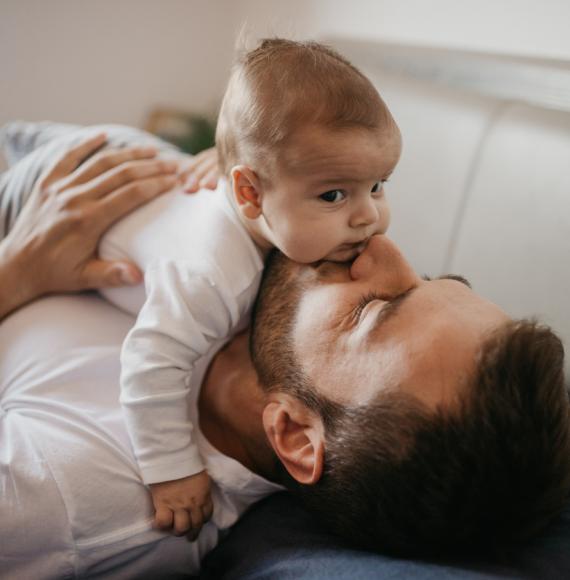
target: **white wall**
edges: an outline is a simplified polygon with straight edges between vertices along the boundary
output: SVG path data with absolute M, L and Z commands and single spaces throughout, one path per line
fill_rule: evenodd
M 570 2 L 565 0 L 316 0 L 279 2 L 275 0 L 239 0 L 241 16 L 247 18 L 251 30 L 258 35 L 292 33 L 299 37 L 348 36 L 394 42 L 478 50 L 531 56 L 560 58 L 570 60 Z
M 166 105 L 199 111 L 215 111 L 222 93 L 232 56 L 235 34 L 245 25 L 251 37 L 278 34 L 297 37 L 351 36 L 381 40 L 558 57 L 570 59 L 570 2 L 566 0 L 309 0 L 110 0 L 85 1 L 71 0 L 0 0 L 0 124 L 15 118 L 34 120 L 45 119 L 82 123 L 121 122 L 140 126 L 150 108 L 156 105 Z
M 196 111 L 215 111 L 225 83 L 234 45 L 227 3 L 204 0 L 106 0 L 88 1 L 66 0 L 0 0 L 0 124 L 15 118 L 30 120 L 48 119 L 80 123 L 113 122 L 141 125 L 150 108 L 155 105 L 173 106 Z
M 178 107 L 188 110 L 213 113 L 218 106 L 232 58 L 234 38 L 244 26 L 251 38 L 277 34 L 301 38 L 320 38 L 336 35 L 417 44 L 422 44 L 570 59 L 570 0 L 181 0 L 0 0 L 0 125 L 11 119 L 41 120 L 46 119 L 75 123 L 117 122 L 141 126 L 151 108 L 158 105 Z

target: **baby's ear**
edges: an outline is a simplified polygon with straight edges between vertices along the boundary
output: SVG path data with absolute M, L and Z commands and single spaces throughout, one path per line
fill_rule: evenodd
M 233 194 L 239 209 L 246 218 L 251 219 L 256 219 L 262 214 L 261 201 L 262 193 L 259 179 L 253 170 L 244 165 L 234 166 L 231 172 L 231 178 Z

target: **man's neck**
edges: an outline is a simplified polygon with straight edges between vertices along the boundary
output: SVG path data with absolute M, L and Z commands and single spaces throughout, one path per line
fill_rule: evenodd
M 252 471 L 270 480 L 275 480 L 275 456 L 267 441 L 262 424 L 262 416 L 265 400 L 265 395 L 259 385 L 249 354 L 247 333 L 237 336 L 220 351 L 214 358 L 203 381 L 199 401 L 200 428 L 211 444 L 224 454 L 238 461 Z

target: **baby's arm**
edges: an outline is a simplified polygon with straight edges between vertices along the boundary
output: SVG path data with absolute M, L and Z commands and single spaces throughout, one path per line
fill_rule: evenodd
M 215 340 L 228 336 L 236 320 L 231 298 L 222 294 L 224 284 L 214 271 L 208 275 L 198 274 L 179 262 L 156 262 L 149 267 L 145 277 L 147 298 L 134 327 L 127 336 L 122 350 L 121 399 L 129 432 L 144 483 L 150 485 L 156 512 L 156 525 L 160 527 L 174 523 L 176 532 L 180 533 L 185 516 L 177 517 L 177 510 L 190 511 L 190 520 L 198 522 L 198 509 L 206 515 L 210 513 L 209 482 L 205 481 L 204 465 L 193 436 L 193 428 L 189 412 L 189 404 L 196 404 L 197 394 L 191 392 L 193 367 L 198 358 L 206 354 Z M 163 515 L 168 508 L 171 513 L 170 521 Z

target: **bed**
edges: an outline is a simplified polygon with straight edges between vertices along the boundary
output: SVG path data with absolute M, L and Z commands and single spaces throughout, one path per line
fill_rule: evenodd
M 392 235 L 418 270 L 431 274 L 455 272 L 467 275 L 476 290 L 497 302 L 513 316 L 537 315 L 560 332 L 567 346 L 570 342 L 570 309 L 566 306 L 570 288 L 570 271 L 567 266 L 570 245 L 570 63 L 549 62 L 330 39 L 335 45 L 373 79 L 399 124 L 404 137 L 404 156 L 387 189 L 393 212 Z M 316 523 L 290 495 L 279 493 L 255 505 L 206 559 L 200 577 L 214 579 L 247 578 L 450 578 L 473 579 L 523 578 L 561 579 L 570 577 L 570 506 L 545 534 L 524 548 L 497 560 L 429 561 L 400 560 L 348 549 Z M 160 564 L 178 558 L 175 545 L 145 551 L 141 545 L 125 543 L 123 552 L 109 557 L 106 566 L 71 570 L 62 563 L 62 577 L 139 578 L 191 576 L 183 558 L 176 560 L 176 570 Z M 5 425 L 7 404 L 17 403 L 29 422 L 20 429 L 23 445 L 41 461 L 42 415 L 34 410 L 34 399 L 19 392 L 1 392 L 2 421 Z M 121 314 L 111 323 L 109 307 L 94 295 L 68 298 L 76 308 L 86 308 L 118 345 L 129 323 Z M 49 138 L 49 131 L 65 130 L 48 124 L 40 130 L 13 125 L 7 137 L 14 161 Z M 45 332 L 64 298 L 54 297 L 25 309 L 18 315 L 46 321 Z M 133 502 L 149 511 L 148 498 L 132 476 L 128 489 L 138 490 Z M 35 537 L 23 519 L 14 536 L 33 543 Z M 118 434 L 107 451 L 120 455 L 128 445 Z M 0 350 L 17 355 L 18 341 L 10 339 Z M 49 521 L 49 511 L 37 514 L 38 530 Z M 136 575 L 123 562 L 139 559 Z M 115 428 L 118 417 L 110 417 L 103 431 Z M 20 354 L 18 369 L 26 373 L 25 358 Z M 113 474 L 109 472 L 95 485 L 104 485 Z M 83 408 L 81 421 L 95 411 Z M 24 429 L 34 424 L 33 436 Z M 17 206 L 4 214 L 13 217 Z

